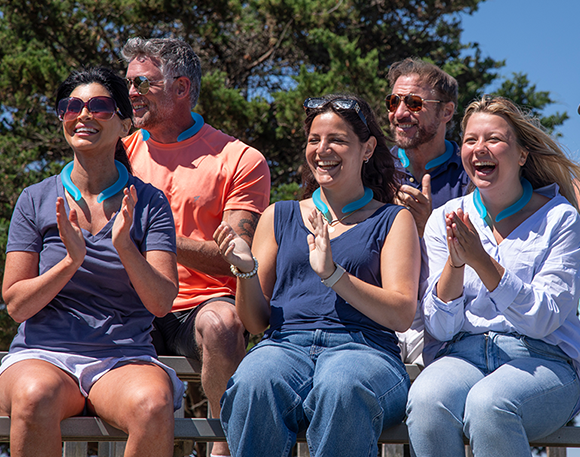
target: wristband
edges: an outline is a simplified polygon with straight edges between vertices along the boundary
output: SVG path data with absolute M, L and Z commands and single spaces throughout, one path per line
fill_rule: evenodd
M 256 274 L 258 270 L 258 262 L 256 258 L 252 256 L 254 262 L 254 266 L 253 270 L 247 273 L 243 273 L 239 271 L 237 267 L 232 264 L 230 267 L 231 272 L 238 278 L 243 279 L 248 279 L 256 275 Z
M 334 262 L 335 268 L 336 266 L 334 273 L 333 271 L 332 275 L 325 279 L 321 279 L 321 282 L 326 286 L 330 288 L 332 288 L 338 281 L 343 275 L 345 273 L 345 269 L 341 266 L 335 263 Z

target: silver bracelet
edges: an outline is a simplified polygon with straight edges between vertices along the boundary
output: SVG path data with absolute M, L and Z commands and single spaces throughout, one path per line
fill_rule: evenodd
M 230 269 L 233 274 L 237 277 L 241 279 L 247 279 L 252 277 L 255 276 L 258 270 L 258 262 L 256 258 L 252 256 L 254 262 L 254 266 L 253 270 L 247 273 L 244 273 L 240 272 L 238 268 L 232 264 L 230 265 Z
M 335 263 L 334 264 L 336 268 L 332 275 L 325 279 L 321 279 L 321 282 L 326 286 L 330 288 L 331 288 L 336 284 L 346 271 L 343 267 Z

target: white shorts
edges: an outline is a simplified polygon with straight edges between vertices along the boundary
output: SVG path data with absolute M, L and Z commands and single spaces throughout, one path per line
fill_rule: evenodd
M 184 392 L 184 384 L 177 376 L 174 370 L 163 364 L 153 357 L 149 356 L 120 357 L 96 358 L 74 354 L 38 349 L 25 349 L 14 353 L 8 353 L 2 360 L 0 367 L 0 374 L 10 366 L 20 361 L 34 359 L 46 361 L 63 370 L 77 380 L 82 395 L 86 398 L 94 383 L 109 371 L 119 366 L 138 361 L 151 363 L 160 366 L 169 376 L 173 386 L 174 410 L 180 409 Z

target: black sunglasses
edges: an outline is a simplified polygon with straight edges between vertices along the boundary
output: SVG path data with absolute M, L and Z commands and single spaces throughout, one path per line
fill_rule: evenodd
M 314 109 L 320 108 L 324 106 L 329 103 L 336 109 L 341 110 L 354 110 L 370 132 L 368 124 L 364 115 L 357 101 L 353 99 L 341 98 L 330 100 L 320 97 L 315 98 L 309 98 L 305 100 L 303 106 L 308 115 L 309 110 Z
M 441 100 L 428 100 L 424 99 L 418 95 L 410 94 L 403 96 L 396 94 L 390 94 L 385 98 L 386 105 L 389 111 L 392 112 L 396 111 L 402 100 L 409 110 L 413 112 L 419 112 L 423 107 L 423 103 L 428 102 L 441 103 Z
M 75 97 L 70 97 L 62 99 L 58 102 L 57 113 L 58 116 L 61 121 L 69 121 L 77 118 L 85 107 L 86 107 L 95 119 L 102 120 L 109 120 L 117 113 L 121 114 L 113 98 L 105 96 L 98 96 L 90 98 L 87 102 Z

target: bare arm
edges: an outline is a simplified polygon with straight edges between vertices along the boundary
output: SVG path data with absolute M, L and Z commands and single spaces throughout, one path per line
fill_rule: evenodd
M 270 300 L 276 279 L 276 261 L 278 248 L 274 235 L 274 207 L 272 204 L 263 214 L 256 228 L 254 243 L 251 252 L 247 243 L 230 228 L 226 223 L 222 223 L 215 232 L 214 238 L 220 250 L 229 263 L 233 264 L 242 272 L 250 272 L 254 266 L 252 252 L 259 263 L 258 274 L 250 279 L 237 279 L 236 300 L 236 310 L 249 333 L 258 334 L 264 331 L 269 324 L 270 312 Z
M 56 207 L 57 223 L 61 239 L 65 245 L 67 252 L 66 256 L 52 268 L 39 276 L 39 254 L 34 252 L 15 251 L 7 253 L 2 293 L 9 314 L 16 322 L 22 322 L 33 316 L 42 309 L 56 296 L 72 277 L 83 262 L 86 252 L 86 248 L 82 232 L 79 226 L 76 212 L 73 208 L 67 218 L 63 199 L 58 197 Z
M 344 274 L 333 287 L 334 291 L 355 308 L 379 324 L 399 332 L 406 331 L 412 324 L 416 309 L 420 266 L 420 247 L 414 219 L 409 211 L 400 211 L 397 215 L 381 251 L 381 266 L 382 286 L 380 287 L 367 283 L 348 273 Z M 309 234 L 309 244 L 311 251 L 311 264 L 315 272 L 322 278 L 327 278 L 335 271 L 331 253 L 327 249 L 325 255 L 324 238 L 328 238 L 327 227 L 319 213 L 313 212 L 310 220 L 314 228 L 314 236 Z M 326 256 L 323 262 L 320 256 L 317 261 L 312 258 L 315 250 L 320 250 L 320 255 Z
M 130 236 L 130 230 L 133 220 L 133 211 L 137 198 L 135 187 L 131 186 L 130 190 L 126 188 L 120 211 L 116 218 L 112 231 L 112 240 L 132 284 L 144 305 L 155 316 L 162 317 L 170 311 L 178 290 L 178 279 L 175 253 L 164 251 L 149 251 L 142 255 Z
M 233 276 L 229 268 L 229 265 L 222 256 L 216 244 L 213 240 L 205 241 L 194 240 L 184 237 L 177 237 L 177 261 L 183 265 L 209 275 Z M 254 212 L 242 210 L 233 210 L 229 211 L 225 211 L 222 220 L 225 222 L 251 247 L 253 242 L 254 234 L 260 215 Z

